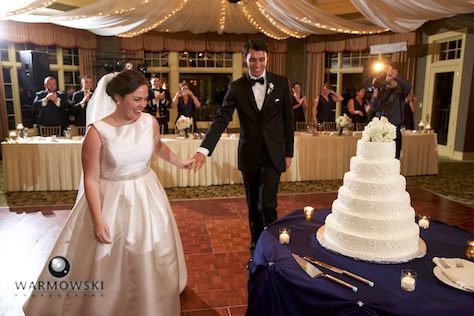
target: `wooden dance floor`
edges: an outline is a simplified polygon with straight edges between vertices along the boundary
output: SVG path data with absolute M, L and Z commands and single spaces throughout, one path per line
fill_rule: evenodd
M 249 257 L 248 245 L 250 239 L 245 198 L 208 199 L 171 201 L 182 238 L 188 269 L 188 282 L 186 290 L 181 294 L 182 315 L 224 315 L 228 316 L 245 315 L 247 304 L 247 284 L 248 272 L 245 267 Z M 36 207 L 18 208 L 13 211 L 4 206 L 0 211 L 0 252 L 2 256 L 0 264 L 0 316 L 12 316 L 23 315 L 21 308 L 27 296 L 16 289 L 14 284 L 4 282 L 5 278 L 19 280 L 35 280 L 47 257 L 60 230 L 70 211 L 49 207 Z M 423 189 L 409 187 L 413 206 L 417 213 L 425 213 L 436 219 L 474 232 L 474 209 L 452 201 Z M 308 205 L 318 208 L 330 208 L 337 193 L 280 195 L 278 208 L 280 217 Z

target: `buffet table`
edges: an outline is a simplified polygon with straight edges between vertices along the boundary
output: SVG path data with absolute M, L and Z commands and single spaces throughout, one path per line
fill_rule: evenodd
M 77 190 L 81 173 L 81 151 L 82 141 L 57 138 L 57 142 L 52 142 L 50 138 L 32 137 L 26 142 L 14 143 L 2 142 L 2 148 L 5 191 Z M 313 136 L 307 133 L 295 133 L 295 152 L 291 167 L 281 177 L 281 181 L 298 181 L 342 179 L 345 172 L 349 170 L 350 158 L 355 155 L 357 141 L 361 135 L 344 136 L 330 135 Z M 237 168 L 238 134 L 225 135 L 221 137 L 213 154 L 200 171 L 196 173 L 183 170 L 155 157 L 152 161 L 152 166 L 164 187 L 204 186 L 242 183 L 242 177 Z M 406 176 L 432 174 L 438 174 L 436 134 L 405 134 L 402 141 L 401 173 Z M 188 158 L 194 154 L 201 143 L 201 139 L 180 139 L 175 135 L 166 135 L 162 139 L 179 157 Z
M 298 316 L 313 315 L 469 315 L 473 312 L 474 293 L 465 292 L 450 286 L 437 279 L 433 272 L 435 265 L 431 259 L 436 256 L 464 258 L 466 241 L 474 239 L 474 235 L 463 230 L 432 220 L 429 229 L 421 231 L 420 237 L 427 243 L 427 253 L 423 258 L 400 264 L 378 264 L 355 260 L 332 252 L 321 247 L 315 236 L 317 229 L 324 224 L 324 220 L 330 210 L 316 210 L 312 222 L 305 221 L 302 210 L 295 211 L 271 224 L 260 236 L 249 272 L 249 296 L 247 315 L 293 315 Z M 331 272 L 324 268 L 320 269 L 358 287 L 358 291 L 354 292 L 347 288 L 326 278 L 311 279 L 292 257 L 292 253 L 315 258 L 321 261 L 349 271 L 373 281 L 375 286 L 371 287 L 349 277 Z M 412 292 L 402 291 L 400 284 L 400 271 L 406 267 L 418 273 L 416 289 Z M 278 230 L 283 227 L 291 228 L 291 239 L 289 245 L 281 245 L 278 241 Z

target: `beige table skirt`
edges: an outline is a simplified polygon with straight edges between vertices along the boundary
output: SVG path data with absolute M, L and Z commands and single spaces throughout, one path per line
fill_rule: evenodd
M 41 191 L 74 190 L 78 188 L 82 170 L 81 159 L 82 141 L 60 139 L 52 143 L 50 139 L 16 144 L 2 143 L 3 164 L 5 191 Z M 281 181 L 297 181 L 342 179 L 345 172 L 349 170 L 350 158 L 356 154 L 357 141 L 361 136 L 313 136 L 304 133 L 295 136 L 295 153 L 290 169 L 282 174 Z M 157 174 L 164 187 L 204 186 L 242 183 L 242 177 L 237 167 L 238 134 L 221 138 L 212 156 L 207 158 L 207 162 L 198 173 L 182 170 L 154 156 L 151 167 Z M 401 164 L 401 173 L 406 176 L 432 174 L 438 174 L 437 149 L 437 141 L 436 134 L 410 134 L 403 136 Z M 177 139 L 173 134 L 162 139 L 181 158 L 189 158 L 195 153 L 202 140 L 186 139 Z

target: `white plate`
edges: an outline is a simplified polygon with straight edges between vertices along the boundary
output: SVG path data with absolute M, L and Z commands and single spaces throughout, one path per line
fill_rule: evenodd
M 459 289 L 466 292 L 473 293 L 469 291 L 468 291 L 465 289 L 464 289 L 455 283 L 450 280 L 442 271 L 438 266 L 435 266 L 433 270 L 433 272 L 437 279 L 449 286 Z M 472 262 L 462 259 L 464 266 L 468 266 L 472 264 Z

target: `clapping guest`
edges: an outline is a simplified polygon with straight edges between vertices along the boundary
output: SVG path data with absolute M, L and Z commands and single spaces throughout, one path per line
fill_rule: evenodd
M 306 99 L 306 96 L 303 95 L 301 91 L 301 84 L 298 82 L 294 82 L 292 87 L 292 91 L 293 93 L 291 97 L 292 101 L 292 106 L 294 114 L 295 126 L 296 128 L 296 122 L 304 122 L 306 121 L 305 116 L 305 111 L 306 113 L 308 107 Z
M 86 110 L 91 97 L 93 92 L 92 85 L 92 79 L 88 76 L 84 76 L 81 80 L 82 89 L 79 90 L 74 93 L 73 98 L 74 111 L 73 112 L 74 118 L 75 116 L 74 124 L 78 126 L 86 126 Z
M 192 117 L 194 124 L 194 132 L 197 132 L 197 126 L 195 116 L 195 109 L 201 107 L 201 103 L 199 100 L 190 89 L 188 83 L 184 82 L 180 84 L 180 89 L 175 95 L 171 104 L 171 108 L 178 108 L 178 114 L 177 119 L 181 116 Z
M 354 98 L 352 98 L 348 101 L 347 108 L 348 111 L 353 123 L 367 123 L 367 111 L 369 108 L 369 101 L 365 97 L 366 89 L 361 86 L 356 86 L 355 89 L 356 94 Z
M 318 123 L 330 122 L 335 120 L 332 114 L 332 109 L 335 107 L 335 103 L 338 102 L 343 101 L 344 98 L 338 93 L 332 89 L 331 83 L 327 82 L 322 86 L 322 91 L 314 100 L 312 106 L 312 116 L 314 125 L 318 126 Z
M 145 110 L 152 115 L 155 116 L 159 124 L 163 126 L 164 134 L 168 134 L 169 111 L 171 102 L 170 92 L 162 87 L 161 86 L 161 78 L 157 75 L 153 75 L 150 80 L 151 86 L 149 90 L 149 101 L 147 106 Z
M 53 77 L 49 76 L 44 79 L 44 85 L 45 89 L 38 92 L 37 91 L 33 106 L 38 112 L 38 124 L 41 126 L 61 126 L 61 130 L 65 130 L 69 124 L 68 115 L 69 105 L 66 93 L 57 90 L 57 80 Z
M 414 116 L 413 116 L 416 111 L 417 102 L 417 98 L 414 94 L 413 92 L 410 92 L 406 98 L 405 100 L 404 113 L 405 120 L 404 124 L 406 129 L 411 130 L 415 130 L 414 120 Z

